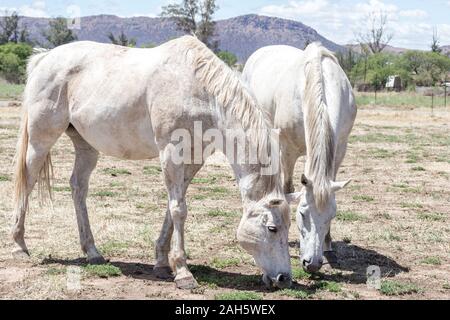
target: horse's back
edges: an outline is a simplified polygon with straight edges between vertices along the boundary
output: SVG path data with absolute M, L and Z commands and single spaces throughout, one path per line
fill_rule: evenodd
M 152 75 L 162 63 L 160 49 L 136 49 L 92 42 L 76 42 L 53 49 L 39 63 L 30 74 L 26 92 L 28 105 L 47 107 L 38 102 L 44 100 L 53 101 L 56 112 L 69 118 L 70 123 L 88 143 L 98 150 L 110 156 L 127 159 L 144 159 L 157 157 L 159 153 L 155 141 L 150 114 L 146 100 L 148 83 Z M 58 96 L 57 102 L 53 97 Z

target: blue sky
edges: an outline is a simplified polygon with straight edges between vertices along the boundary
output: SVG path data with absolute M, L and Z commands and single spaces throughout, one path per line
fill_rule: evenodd
M 371 12 L 383 10 L 389 14 L 390 28 L 394 34 L 393 45 L 410 48 L 425 49 L 429 47 L 434 27 L 437 29 L 442 44 L 450 45 L 450 0 L 345 0 L 217 0 L 220 8 L 216 16 L 217 20 L 250 13 L 281 17 L 300 21 L 314 28 L 329 39 L 338 43 L 349 43 L 354 42 L 356 35 L 366 27 L 367 15 Z M 159 14 L 162 6 L 175 1 L 171 0 L 101 0 L 97 1 L 87 0 L 1 0 L 0 10 L 16 10 L 24 15 L 31 16 L 46 17 L 79 15 L 83 16 L 106 13 L 124 17 L 137 16 L 155 16 Z

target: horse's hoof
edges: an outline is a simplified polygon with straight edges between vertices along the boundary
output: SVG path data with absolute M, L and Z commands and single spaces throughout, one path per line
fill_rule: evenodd
M 159 279 L 164 280 L 173 279 L 173 275 L 172 271 L 170 267 L 155 267 L 153 271 L 155 276 Z
M 335 251 L 328 251 L 324 252 L 324 264 L 328 264 L 333 267 L 338 266 L 339 266 L 339 262 L 338 257 Z
M 195 280 L 193 276 L 188 276 L 190 277 L 186 277 L 178 279 L 176 278 L 175 280 L 176 286 L 178 289 L 185 290 L 192 290 L 198 288 L 198 284 L 196 280 Z
M 97 256 L 99 257 L 88 258 L 88 264 L 93 265 L 103 265 L 109 263 L 107 262 L 110 262 L 101 256 Z
M 30 255 L 28 251 L 25 251 L 21 249 L 16 250 L 12 251 L 12 256 L 14 260 L 22 261 L 26 261 L 30 260 Z

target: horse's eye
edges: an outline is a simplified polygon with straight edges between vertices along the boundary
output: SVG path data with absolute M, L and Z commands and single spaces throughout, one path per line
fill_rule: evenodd
M 277 227 L 271 226 L 269 226 L 268 229 L 270 232 L 275 233 L 278 231 Z

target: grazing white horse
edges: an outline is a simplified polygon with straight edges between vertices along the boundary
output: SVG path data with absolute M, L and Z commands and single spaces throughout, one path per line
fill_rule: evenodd
M 324 254 L 330 261 L 338 259 L 332 250 L 330 229 L 331 221 L 336 215 L 335 192 L 345 187 L 350 182 L 336 183 L 336 175 L 346 153 L 348 138 L 353 127 L 357 112 L 351 85 L 347 77 L 332 53 L 319 44 L 313 43 L 304 51 L 288 46 L 271 46 L 260 49 L 250 57 L 243 72 L 243 78 L 250 86 L 258 101 L 271 115 L 275 128 L 281 129 L 280 141 L 281 145 L 284 186 L 286 192 L 293 192 L 294 188 L 292 180 L 295 164 L 300 156 L 306 155 L 305 173 L 302 177 L 303 190 L 299 195 L 300 203 L 297 216 L 297 223 L 300 231 L 301 261 L 306 270 L 312 272 L 318 271 L 322 267 Z
M 236 75 L 204 45 L 194 37 L 186 36 L 153 49 L 134 49 L 91 42 L 81 42 L 65 45 L 33 57 L 28 65 L 28 80 L 24 95 L 24 113 L 17 153 L 17 165 L 15 177 L 15 224 L 13 228 L 13 237 L 16 247 L 13 252 L 18 257 L 28 257 L 28 250 L 24 240 L 24 226 L 29 196 L 35 185 L 50 189 L 50 177 L 51 169 L 50 150 L 64 131 L 72 139 L 76 153 L 74 171 L 70 181 L 79 230 L 82 250 L 93 264 L 106 262 L 95 246 L 89 222 L 86 201 L 90 176 L 96 166 L 99 152 L 122 159 L 137 160 L 160 158 L 169 200 L 165 225 L 156 244 L 157 261 L 154 272 L 160 277 L 170 277 L 173 270 L 178 288 L 192 288 L 197 285 L 186 263 L 184 228 L 187 212 L 185 194 L 194 176 L 202 168 L 205 158 L 197 162 L 176 160 L 174 151 L 181 141 L 172 142 L 171 134 L 182 129 L 193 137 L 195 124 L 200 122 L 205 130 L 214 129 L 226 136 L 225 129 L 238 127 L 252 132 L 250 138 L 256 146 L 260 156 L 269 156 L 268 146 L 272 141 L 270 120 L 252 97 Z M 288 232 L 290 224 L 290 211 L 282 187 L 281 174 L 262 175 L 263 164 L 243 164 L 231 162 L 242 193 L 244 212 L 237 234 L 238 241 L 255 259 L 267 282 L 284 289 L 291 284 L 291 271 L 288 241 Z M 202 152 L 206 144 L 199 144 Z

